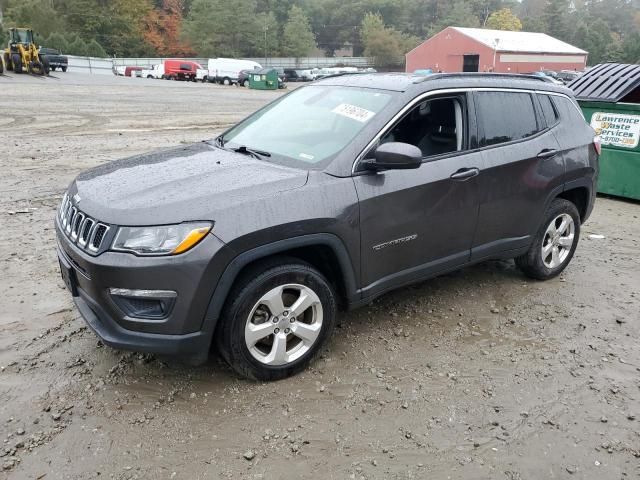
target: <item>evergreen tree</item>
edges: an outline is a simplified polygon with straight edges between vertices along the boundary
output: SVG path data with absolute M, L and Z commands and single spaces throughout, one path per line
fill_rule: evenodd
M 315 36 L 312 31 L 308 19 L 303 10 L 299 7 L 294 5 L 290 8 L 288 19 L 283 29 L 282 48 L 282 52 L 285 56 L 296 57 L 303 57 L 311 53 L 316 47 Z
M 543 14 L 543 18 L 546 27 L 545 32 L 554 37 L 563 40 L 567 41 L 571 38 L 570 30 L 568 26 L 568 16 L 567 16 L 569 4 L 568 0 L 547 0 Z

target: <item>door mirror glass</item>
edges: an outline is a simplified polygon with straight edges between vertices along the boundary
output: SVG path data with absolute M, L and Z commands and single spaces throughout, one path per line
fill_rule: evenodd
M 422 162 L 422 151 L 417 147 L 408 143 L 394 142 L 390 142 L 379 145 L 374 152 L 374 158 L 364 162 L 365 167 L 370 170 L 414 169 L 419 168 Z

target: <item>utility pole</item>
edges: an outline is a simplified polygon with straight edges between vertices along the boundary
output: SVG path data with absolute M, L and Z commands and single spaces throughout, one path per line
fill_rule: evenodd
M 492 70 L 495 71 L 496 63 L 496 55 L 500 39 L 499 38 L 495 38 L 494 44 L 493 61 L 493 65 Z
M 265 17 L 264 32 L 264 65 L 266 68 L 267 60 L 267 34 L 268 28 L 266 19 Z

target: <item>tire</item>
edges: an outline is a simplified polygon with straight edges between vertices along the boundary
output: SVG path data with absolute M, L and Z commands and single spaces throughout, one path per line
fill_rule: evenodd
M 515 259 L 516 265 L 522 270 L 525 275 L 538 280 L 545 280 L 553 278 L 560 274 L 570 262 L 575 252 L 580 237 L 580 217 L 576 206 L 568 200 L 557 198 L 548 207 L 541 225 L 528 252 Z
M 229 78 L 226 77 L 222 80 L 222 84 L 226 86 L 231 85 L 232 82 L 231 81 Z
M 19 54 L 14 54 L 13 53 L 12 58 L 13 69 L 15 73 L 19 74 L 23 72 L 23 67 L 22 60 Z
M 65 66 L 61 67 L 61 69 L 63 72 L 67 72 L 67 67 L 63 67 Z
M 155 78 L 151 75 L 147 75 L 146 79 L 147 78 L 148 79 L 152 79 Z
M 2 58 L 0 58 L 0 75 L 3 75 L 4 73 L 4 63 Z
M 54 66 L 50 66 L 50 71 L 55 71 L 56 67 Z
M 250 84 L 250 82 L 247 78 L 245 81 L 244 79 L 243 86 L 247 88 L 248 88 Z
M 46 56 L 42 58 L 41 67 L 42 65 L 42 74 L 45 75 L 49 75 L 50 71 L 50 66 L 49 61 Z
M 265 381 L 279 380 L 293 375 L 303 370 L 312 360 L 330 336 L 334 328 L 337 308 L 336 296 L 331 286 L 321 273 L 311 266 L 294 259 L 276 259 L 250 270 L 236 284 L 230 293 L 216 335 L 216 340 L 220 354 L 233 369 L 242 376 L 256 380 Z M 296 318 L 286 309 L 292 307 L 303 294 L 313 303 L 297 313 Z M 258 328 L 251 336 L 251 325 Z M 276 306 L 268 307 L 264 302 L 271 303 Z M 296 333 L 306 336 L 306 342 Z

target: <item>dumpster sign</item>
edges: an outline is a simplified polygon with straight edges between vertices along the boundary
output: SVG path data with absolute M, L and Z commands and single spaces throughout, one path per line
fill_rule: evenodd
M 602 145 L 608 145 L 625 148 L 633 149 L 638 146 L 640 139 L 640 115 L 631 115 L 615 113 L 596 112 L 592 114 L 591 125 L 596 132 L 596 134 L 600 136 Z

